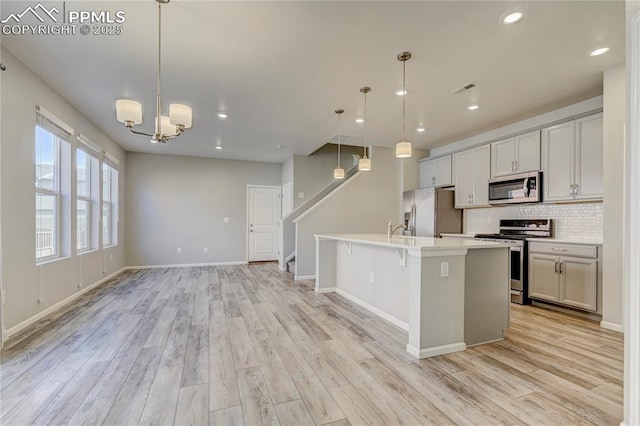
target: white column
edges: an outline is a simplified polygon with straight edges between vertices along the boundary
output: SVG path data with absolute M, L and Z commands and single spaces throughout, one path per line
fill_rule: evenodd
M 640 149 L 640 1 L 627 1 L 627 44 L 628 122 L 626 139 L 625 223 L 627 231 L 624 248 L 625 315 L 624 324 L 625 335 L 624 372 L 624 425 L 640 425 L 640 221 Z

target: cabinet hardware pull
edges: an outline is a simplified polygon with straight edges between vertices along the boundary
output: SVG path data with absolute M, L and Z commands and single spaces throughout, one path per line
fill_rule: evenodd
M 560 262 L 560 264 L 559 273 L 562 274 L 563 272 L 563 266 L 564 262 Z
M 568 251 L 568 249 L 552 247 L 551 250 L 553 251 L 564 252 Z
M 518 168 L 518 160 L 516 160 L 514 161 L 515 165 L 515 169 L 517 172 Z
M 555 273 L 558 273 L 558 261 L 555 261 L 555 264 L 554 269 Z

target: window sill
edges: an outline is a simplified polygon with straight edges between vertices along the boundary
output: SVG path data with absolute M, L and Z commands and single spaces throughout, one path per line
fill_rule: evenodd
M 111 245 L 103 246 L 103 250 L 108 249 L 114 248 L 117 247 L 117 244 L 113 244 Z
M 68 256 L 59 256 L 61 257 L 49 258 L 40 261 L 36 261 L 36 266 L 41 266 L 49 264 L 68 259 L 71 258 Z
M 77 256 L 82 256 L 88 254 L 94 253 L 98 251 L 98 249 L 85 249 L 87 250 L 77 251 Z

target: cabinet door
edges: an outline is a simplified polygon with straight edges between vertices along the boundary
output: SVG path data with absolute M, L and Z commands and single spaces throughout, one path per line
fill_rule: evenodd
M 420 163 L 420 188 L 427 188 L 435 186 L 435 166 L 434 161 L 429 161 Z
M 455 192 L 455 207 L 460 208 L 469 207 L 471 204 L 471 199 L 474 183 L 473 185 L 474 154 L 473 149 L 453 154 L 453 165 Z
M 588 259 L 568 257 L 562 257 L 561 260 L 559 273 L 560 279 L 560 297 L 559 302 L 570 306 L 595 312 L 597 309 L 597 259 Z
M 542 130 L 542 161 L 544 201 L 564 201 L 573 200 L 573 196 L 571 190 L 573 184 L 574 168 L 575 134 L 575 123 L 572 121 L 553 126 Z
M 540 170 L 540 130 L 516 136 L 515 139 L 516 154 L 515 167 L 518 172 L 525 172 L 537 170 Z
M 435 182 L 436 186 L 442 186 L 451 185 L 452 181 L 452 173 L 451 156 L 447 156 L 436 160 L 434 160 L 435 166 Z
M 473 150 L 474 161 L 473 168 L 473 189 L 472 204 L 475 206 L 479 206 L 488 205 L 488 181 L 490 177 L 490 145 L 485 145 Z
M 529 297 L 539 299 L 554 301 L 559 301 L 559 292 L 558 275 L 556 271 L 559 264 L 557 256 L 534 253 L 530 253 L 529 258 Z
M 601 199 L 603 196 L 603 117 L 601 113 L 576 120 L 576 169 L 575 174 L 576 194 L 575 199 Z
M 515 139 L 513 138 L 503 140 L 491 143 L 491 177 L 496 177 L 513 174 L 515 169 L 516 150 Z

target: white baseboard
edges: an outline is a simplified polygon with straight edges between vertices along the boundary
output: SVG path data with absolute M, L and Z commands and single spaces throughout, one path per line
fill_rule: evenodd
M 14 335 L 18 333 L 41 319 L 65 306 L 78 298 L 85 293 L 93 289 L 121 273 L 122 272 L 132 268 L 124 267 L 104 277 L 96 282 L 85 287 L 81 290 L 47 308 L 33 316 L 8 329 L 3 334 L 5 341 Z
M 308 275 L 304 276 L 295 276 L 294 280 L 313 280 L 317 277 L 314 275 Z
M 409 331 L 409 324 L 406 323 L 373 306 L 350 294 L 336 287 L 335 292 L 340 295 L 362 307 L 379 316 L 389 322 L 393 324 L 406 331 Z
M 331 288 L 326 288 L 316 289 L 316 293 L 322 294 L 325 293 L 329 293 L 336 292 L 336 288 L 334 287 L 329 287 Z
M 620 333 L 624 333 L 624 330 L 622 325 L 605 321 L 601 321 L 600 324 L 601 328 L 607 329 L 608 330 L 615 331 Z
M 457 343 L 449 344 L 429 348 L 421 349 L 409 344 L 406 347 L 407 352 L 415 357 L 420 359 L 425 358 L 456 352 L 465 350 L 466 346 L 464 342 Z
M 202 263 L 176 264 L 152 265 L 128 266 L 125 268 L 129 270 L 150 269 L 167 268 L 190 267 L 218 266 L 243 265 L 249 264 L 247 261 L 233 261 L 231 262 L 224 262 Z

